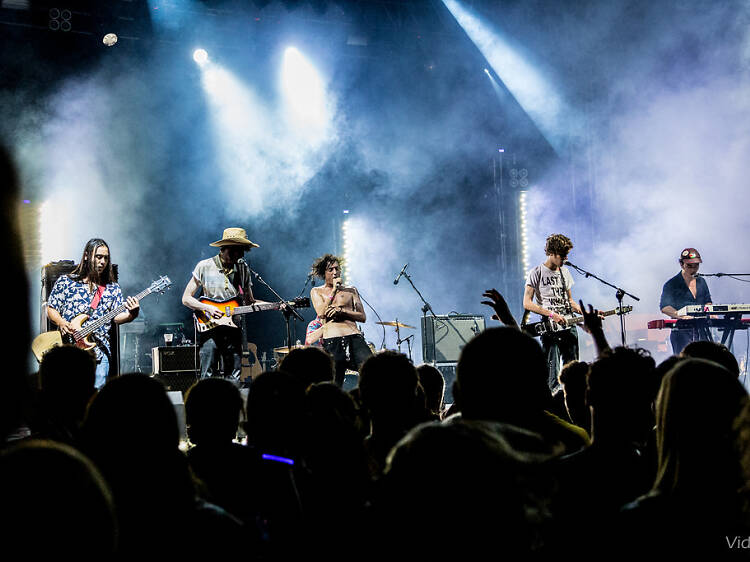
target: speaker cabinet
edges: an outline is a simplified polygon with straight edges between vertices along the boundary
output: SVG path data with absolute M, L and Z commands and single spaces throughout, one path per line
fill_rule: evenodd
M 186 422 L 186 418 L 184 402 L 183 393 L 178 391 L 168 391 L 168 396 L 174 407 L 178 423 L 179 431 L 181 440 L 187 439 Z
M 421 318 L 423 362 L 429 363 L 454 363 L 458 361 L 461 351 L 468 341 L 485 329 L 485 318 L 480 315 L 451 315 L 447 316 L 426 316 Z
M 156 347 L 152 348 L 152 372 L 155 374 L 160 374 L 172 372 L 195 371 L 199 370 L 200 361 L 197 346 L 173 346 Z
M 452 404 L 455 401 L 452 393 L 453 389 L 453 384 L 456 378 L 456 363 L 445 363 L 443 364 L 436 364 L 435 366 L 441 373 L 445 382 L 444 397 L 444 401 L 446 405 Z

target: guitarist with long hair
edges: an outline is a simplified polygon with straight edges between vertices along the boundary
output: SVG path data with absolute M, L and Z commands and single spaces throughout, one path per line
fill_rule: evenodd
M 63 337 L 72 337 L 77 328 L 71 323 L 78 315 L 87 314 L 89 322 L 94 321 L 124 304 L 126 309 L 112 319 L 117 324 L 124 324 L 132 321 L 139 315 L 140 307 L 137 297 L 128 297 L 125 301 L 113 267 L 108 244 L 102 238 L 93 238 L 87 242 L 80 261 L 70 274 L 60 276 L 55 283 L 49 296 L 47 304 L 47 316 L 57 326 Z M 110 335 L 111 322 L 107 322 L 94 331 L 93 340 L 97 343 L 93 348 L 97 363 L 95 384 L 98 389 L 105 384 L 109 372 L 111 352 Z
M 582 314 L 579 304 L 572 297 L 571 288 L 574 282 L 572 276 L 564 264 L 573 245 L 571 239 L 562 234 L 552 234 L 546 239 L 545 252 L 547 256 L 545 262 L 532 269 L 527 276 L 523 304 L 525 311 L 535 313 L 552 323 L 559 324 L 560 330 L 552 330 L 541 335 L 541 343 L 547 358 L 548 368 L 548 385 L 553 395 L 562 390 L 557 377 L 563 364 L 578 359 L 579 351 L 577 330 L 575 326 L 567 327 L 566 319 L 575 313 Z

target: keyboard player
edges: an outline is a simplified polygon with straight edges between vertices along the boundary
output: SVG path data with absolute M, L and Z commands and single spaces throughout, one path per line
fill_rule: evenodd
M 679 354 L 689 342 L 711 339 L 707 321 L 689 316 L 680 316 L 678 311 L 686 306 L 712 304 L 712 298 L 707 284 L 704 278 L 697 275 L 702 260 L 697 248 L 685 248 L 680 255 L 679 262 L 681 271 L 665 283 L 663 287 L 660 301 L 660 309 L 665 315 L 684 322 L 678 322 L 676 328 L 671 331 L 670 337 L 673 354 Z

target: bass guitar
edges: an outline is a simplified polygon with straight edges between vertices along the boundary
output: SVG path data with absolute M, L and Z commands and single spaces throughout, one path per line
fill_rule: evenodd
M 584 320 L 583 316 L 574 316 L 565 318 L 565 325 L 553 321 L 548 317 L 541 321 L 527 324 L 521 326 L 522 330 L 534 337 L 540 336 L 546 333 L 564 330 L 575 325 L 582 324 Z M 601 311 L 600 314 L 605 317 L 613 315 L 621 315 L 626 314 L 632 311 L 633 306 L 623 306 L 618 308 L 606 311 Z
M 311 306 L 310 299 L 306 297 L 298 297 L 292 301 L 267 303 L 246 305 L 244 307 L 237 299 L 230 299 L 221 301 L 202 297 L 198 299 L 202 304 L 209 305 L 222 313 L 221 317 L 215 318 L 203 311 L 195 311 L 194 315 L 198 332 L 205 332 L 219 326 L 226 326 L 234 328 L 239 328 L 232 318 L 233 316 L 269 310 L 277 310 L 281 309 L 283 305 L 293 308 L 307 308 Z
M 88 323 L 89 315 L 81 314 L 77 316 L 70 322 L 74 329 L 72 336 L 62 336 L 60 331 L 56 330 L 42 333 L 37 336 L 32 343 L 32 350 L 37 360 L 41 362 L 43 355 L 52 348 L 64 344 L 73 344 L 85 350 L 92 350 L 97 344 L 92 334 L 99 328 L 106 325 L 121 313 L 128 309 L 124 302 L 123 304 L 106 314 Z M 147 288 L 135 296 L 139 301 L 148 295 L 154 293 L 163 293 L 173 284 L 167 276 L 162 276 Z

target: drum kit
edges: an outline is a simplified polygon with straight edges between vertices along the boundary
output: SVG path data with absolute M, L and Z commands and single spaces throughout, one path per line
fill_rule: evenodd
M 396 331 L 397 338 L 396 343 L 397 344 L 399 353 L 401 353 L 401 344 L 405 342 L 407 345 L 408 351 L 408 355 L 411 360 L 412 356 L 412 345 L 414 334 L 410 335 L 401 340 L 400 333 L 401 328 L 411 329 L 415 329 L 415 327 L 400 322 L 396 319 L 395 321 L 391 321 L 381 322 L 383 321 L 376 322 L 376 324 L 386 326 L 395 327 Z
M 396 321 L 376 322 L 376 324 L 395 328 L 397 337 L 396 344 L 398 347 L 398 351 L 401 352 L 401 347 L 403 343 L 407 343 L 409 356 L 411 359 L 412 345 L 414 334 L 410 335 L 403 339 L 401 337 L 401 329 L 416 329 L 416 327 Z M 282 346 L 273 348 L 273 357 L 279 365 L 281 361 L 290 352 L 290 346 Z M 303 344 L 297 343 L 296 345 L 292 345 L 291 349 L 297 349 L 307 347 Z M 367 343 L 371 349 L 375 354 L 375 348 L 372 343 Z

